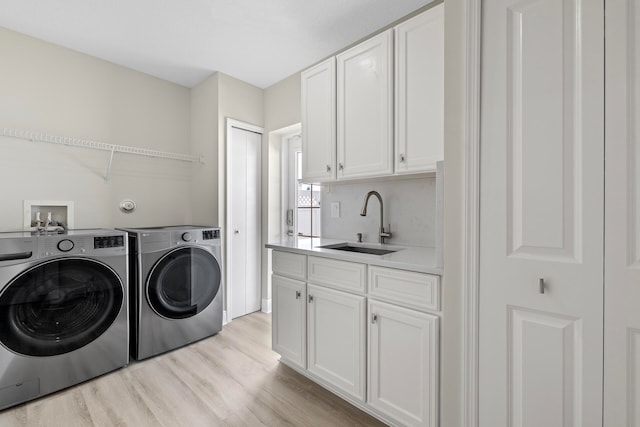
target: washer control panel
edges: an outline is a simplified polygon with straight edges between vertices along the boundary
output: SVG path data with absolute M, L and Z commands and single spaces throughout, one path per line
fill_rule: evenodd
M 94 249 L 113 248 L 124 247 L 124 236 L 120 235 L 114 236 L 100 236 L 94 237 Z

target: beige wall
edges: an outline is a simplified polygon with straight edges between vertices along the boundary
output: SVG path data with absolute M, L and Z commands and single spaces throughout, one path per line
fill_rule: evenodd
M 214 74 L 195 87 L 191 89 L 191 151 L 204 157 L 204 164 L 193 164 L 192 203 L 193 223 L 203 225 L 219 225 L 218 214 L 218 164 L 219 160 L 218 139 L 219 128 L 218 111 L 218 74 Z
M 281 170 L 280 151 L 283 137 L 296 131 L 300 130 L 298 126 L 301 120 L 301 96 L 300 73 L 296 73 L 264 90 L 265 144 L 266 150 L 263 154 L 262 172 L 263 192 L 262 204 L 263 220 L 262 238 L 264 243 L 280 235 L 280 222 L 282 210 L 281 183 Z M 271 282 L 270 278 L 271 264 L 270 251 L 262 247 L 262 291 L 263 299 L 271 299 Z
M 300 73 L 296 73 L 264 90 L 265 131 L 267 133 L 301 122 L 301 86 Z
M 462 286 L 464 274 L 464 220 L 463 216 L 464 204 L 464 184 L 465 170 L 464 166 L 465 72 L 465 0 L 445 0 L 445 124 L 444 239 L 443 318 L 441 333 L 441 425 L 454 427 L 462 425 L 462 309 Z
M 0 114 L 0 127 L 24 129 L 112 143 L 182 153 L 189 153 L 190 116 L 190 96 L 189 89 L 73 51 L 0 28 Z M 23 199 L 72 200 L 75 204 L 75 228 L 153 225 L 191 222 L 191 183 L 192 165 L 184 162 L 115 153 L 111 181 L 104 182 L 109 152 L 99 151 L 1 137 L 0 176 L 1 187 L 0 231 L 21 230 L 23 225 Z M 119 212 L 119 202 L 125 198 L 131 198 L 138 204 L 135 213 L 127 215 Z

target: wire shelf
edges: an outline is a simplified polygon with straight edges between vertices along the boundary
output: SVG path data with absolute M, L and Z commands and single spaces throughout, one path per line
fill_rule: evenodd
M 114 152 L 122 153 L 183 161 L 204 163 L 203 157 L 187 154 L 175 153 L 128 146 L 118 145 L 97 141 L 64 136 L 32 131 L 8 128 L 3 128 L 1 136 L 26 140 L 37 142 L 41 142 L 106 151 L 111 153 L 109 159 L 105 180 L 108 181 L 109 179 Z

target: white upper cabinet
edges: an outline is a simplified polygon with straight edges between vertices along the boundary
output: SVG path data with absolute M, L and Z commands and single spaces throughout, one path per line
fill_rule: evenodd
M 303 162 L 302 169 L 302 174 L 304 182 L 323 182 L 335 180 L 336 176 L 335 164 L 336 146 L 336 80 L 335 57 L 332 57 L 301 73 L 302 138 Z
M 395 122 L 395 173 L 402 174 L 435 171 L 436 163 L 444 159 L 444 4 L 440 4 L 395 27 Z
M 337 143 L 338 179 L 348 179 L 390 175 L 393 171 L 392 155 L 393 151 L 393 78 L 393 30 L 390 29 L 338 55 L 337 60 Z
M 444 159 L 444 4 L 439 4 L 389 30 L 375 36 L 301 73 L 303 146 L 303 181 L 308 182 L 323 182 L 416 173 L 435 172 L 435 163 Z

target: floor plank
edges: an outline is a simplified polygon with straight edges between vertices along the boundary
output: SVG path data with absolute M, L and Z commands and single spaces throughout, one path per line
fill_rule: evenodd
M 134 362 L 128 367 L 46 397 L 0 412 L 0 426 L 5 427 L 173 427 L 226 426 L 235 427 L 288 426 L 382 426 L 383 424 L 279 362 L 277 354 L 271 351 L 271 315 L 258 312 L 232 321 L 217 335 L 186 347 L 140 362 Z

